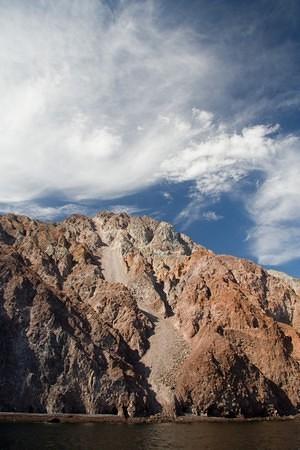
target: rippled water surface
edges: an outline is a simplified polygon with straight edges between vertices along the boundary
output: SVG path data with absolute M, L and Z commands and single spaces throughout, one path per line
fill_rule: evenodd
M 145 425 L 103 424 L 0 424 L 0 450 L 119 450 L 152 450 L 156 449 L 213 450 L 300 450 L 300 419 L 292 421 L 233 423 L 164 424 Z

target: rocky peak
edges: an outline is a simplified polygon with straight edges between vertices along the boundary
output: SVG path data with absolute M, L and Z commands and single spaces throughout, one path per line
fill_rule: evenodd
M 168 253 L 191 254 L 193 250 L 196 246 L 191 239 L 184 235 L 175 231 L 174 227 L 166 222 L 159 222 L 147 216 L 140 217 L 132 216 L 132 217 L 125 213 L 116 214 L 109 212 L 100 212 L 93 219 L 97 232 L 104 242 L 109 245 L 119 246 L 125 253 L 135 248 L 142 252 L 154 254 L 155 252 Z

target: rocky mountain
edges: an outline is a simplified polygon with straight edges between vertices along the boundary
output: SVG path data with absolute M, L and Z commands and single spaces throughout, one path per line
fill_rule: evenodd
M 281 279 L 287 282 L 295 291 L 299 296 L 300 293 L 300 279 L 298 279 L 294 277 L 292 277 L 285 273 L 274 270 L 268 270 L 268 273 L 273 276 L 277 278 Z
M 104 413 L 128 416 L 191 414 L 232 417 L 239 416 L 267 416 L 295 414 L 300 408 L 300 293 L 289 280 L 270 273 L 252 262 L 234 257 L 217 255 L 195 243 L 185 235 L 176 232 L 170 224 L 148 218 L 102 212 L 92 218 L 75 215 L 60 223 L 44 223 L 21 216 L 9 215 L 0 217 L 0 411 Z

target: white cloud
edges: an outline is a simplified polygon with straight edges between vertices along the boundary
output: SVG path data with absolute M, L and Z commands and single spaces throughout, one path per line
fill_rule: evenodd
M 263 264 L 278 265 L 300 257 L 300 210 L 299 206 L 300 200 L 300 138 L 290 136 L 281 140 L 276 143 L 277 151 L 277 157 L 270 160 L 265 168 L 265 181 L 259 186 L 257 191 L 254 196 L 248 199 L 248 208 L 256 224 L 251 231 L 248 238 L 252 247 L 253 254 L 258 256 L 259 262 Z
M 5 204 L 0 204 L 0 214 L 6 214 L 10 213 L 24 215 L 42 220 L 54 220 L 58 218 L 60 219 L 68 216 L 74 214 L 92 215 L 98 213 L 98 208 L 77 203 L 69 203 L 59 206 L 44 206 L 34 202 L 18 202 L 7 205 Z M 116 204 L 117 205 L 107 206 L 104 208 L 115 213 L 119 213 L 124 212 L 128 214 L 138 214 L 146 211 L 146 209 L 142 209 L 134 205 Z
M 21 1 L 0 3 L 0 26 L 1 30 L 0 53 L 1 74 L 0 79 L 0 202 L 27 201 L 55 191 L 73 200 L 92 198 L 114 198 L 152 184 L 163 176 L 157 168 L 170 152 L 178 152 L 189 137 L 189 124 L 185 117 L 191 109 L 191 102 L 208 94 L 195 94 L 199 85 L 206 87 L 206 80 L 217 76 L 214 67 L 214 56 L 209 54 L 196 43 L 192 32 L 186 29 L 165 30 L 159 27 L 152 2 L 130 2 L 112 14 L 101 1 L 60 0 L 46 3 L 41 0 L 28 4 Z
M 192 108 L 192 111 L 193 115 L 201 125 L 201 128 L 206 129 L 210 127 L 213 123 L 214 116 L 213 115 L 211 112 L 200 110 L 197 108 Z
M 224 217 L 220 215 L 219 215 L 214 211 L 206 211 L 202 213 L 203 218 L 207 221 L 218 221 L 222 219 Z
M 162 191 L 162 195 L 168 202 L 172 202 L 173 201 L 173 197 L 171 193 L 167 191 L 163 192 Z
M 201 202 L 201 198 L 198 198 L 197 193 L 195 193 L 191 196 L 194 197 L 191 201 L 182 209 L 175 219 L 175 223 L 180 224 L 182 229 L 183 230 L 187 230 L 190 225 L 194 222 L 198 221 L 202 216 L 205 205 L 203 199 Z
M 192 222 L 207 219 L 205 210 L 208 202 L 215 202 L 222 193 L 233 192 L 238 182 L 255 170 L 260 172 L 265 181 L 257 185 L 255 194 L 244 196 L 246 206 L 254 223 L 247 238 L 251 253 L 256 257 L 261 264 L 278 265 L 300 257 L 300 211 L 299 207 L 300 195 L 300 138 L 292 135 L 282 136 L 278 134 L 278 127 L 268 127 L 258 126 L 245 129 L 239 134 L 232 134 L 223 131 L 219 133 L 215 128 L 212 137 L 203 142 L 197 143 L 169 161 L 166 165 L 170 178 L 180 181 L 195 181 L 195 188 L 192 192 L 190 202 L 180 213 L 177 217 L 177 221 L 183 223 L 186 229 Z
M 113 212 L 116 213 L 120 213 L 124 212 L 130 215 L 137 214 L 147 211 L 144 209 L 138 207 L 134 205 L 127 205 L 117 204 L 119 205 L 114 205 L 109 207 L 108 209 Z
M 278 149 L 277 138 L 272 135 L 277 131 L 277 127 L 257 126 L 243 129 L 240 133 L 227 131 L 225 124 L 215 125 L 211 124 L 209 130 L 203 129 L 191 128 L 189 145 L 179 153 L 162 162 L 162 171 L 171 179 L 177 181 L 196 181 L 197 191 L 204 195 L 216 196 L 221 193 L 230 191 L 235 184 L 253 170 L 263 170 L 271 158 L 275 156 Z
M 223 217 L 219 215 L 214 211 L 210 210 L 206 210 L 206 199 L 197 191 L 192 191 L 190 195 L 191 200 L 181 211 L 177 216 L 175 220 L 176 223 L 180 224 L 182 229 L 186 230 L 192 223 L 202 221 L 206 222 L 215 221 L 220 221 Z
M 32 202 L 18 202 L 20 203 L 9 204 L 11 205 L 0 204 L 0 214 L 5 214 L 12 213 L 17 214 L 24 215 L 38 219 L 43 220 L 53 220 L 59 217 L 59 218 L 71 215 L 72 214 L 87 214 L 91 210 L 85 206 L 77 204 L 67 204 L 60 206 L 55 207 L 47 206 L 42 206 L 36 203 Z
M 224 164 L 220 163 L 229 146 L 237 148 L 231 157 L 240 157 L 238 146 L 247 141 L 254 143 L 253 133 L 260 134 L 259 127 L 233 135 L 224 125 L 215 126 L 212 112 L 200 107 L 211 103 L 223 93 L 232 74 L 227 69 L 227 78 L 223 74 L 224 63 L 215 49 L 206 47 L 191 29 L 182 27 L 170 28 L 160 27 L 156 11 L 156 2 L 123 2 L 124 6 L 112 14 L 101 1 L 60 0 L 46 3 L 41 0 L 27 4 L 17 0 L 13 2 L 3 1 L 0 7 L 1 40 L 0 45 L 0 64 L 2 68 L 0 78 L 0 201 L 9 203 L 32 200 L 55 192 L 72 201 L 86 199 L 119 197 L 169 177 L 175 180 L 186 179 L 198 179 L 208 165 L 207 178 L 215 178 L 214 164 L 219 165 L 219 176 Z M 236 167 L 230 176 L 240 178 L 245 171 Z M 183 163 L 185 176 L 175 173 Z M 202 185 L 209 189 L 210 180 L 203 178 Z M 214 98 L 212 85 L 218 88 Z M 230 158 L 226 157 L 226 164 L 232 165 Z M 228 183 L 228 176 L 221 184 Z

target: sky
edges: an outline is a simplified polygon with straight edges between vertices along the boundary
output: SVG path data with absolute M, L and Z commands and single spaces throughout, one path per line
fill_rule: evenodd
M 300 2 L 296 0 L 107 0 L 0 0 L 0 213 L 15 212 L 46 220 L 60 220 L 72 213 L 93 214 L 102 209 L 146 215 L 169 222 L 201 244 L 215 251 L 252 259 L 262 265 L 300 277 Z

